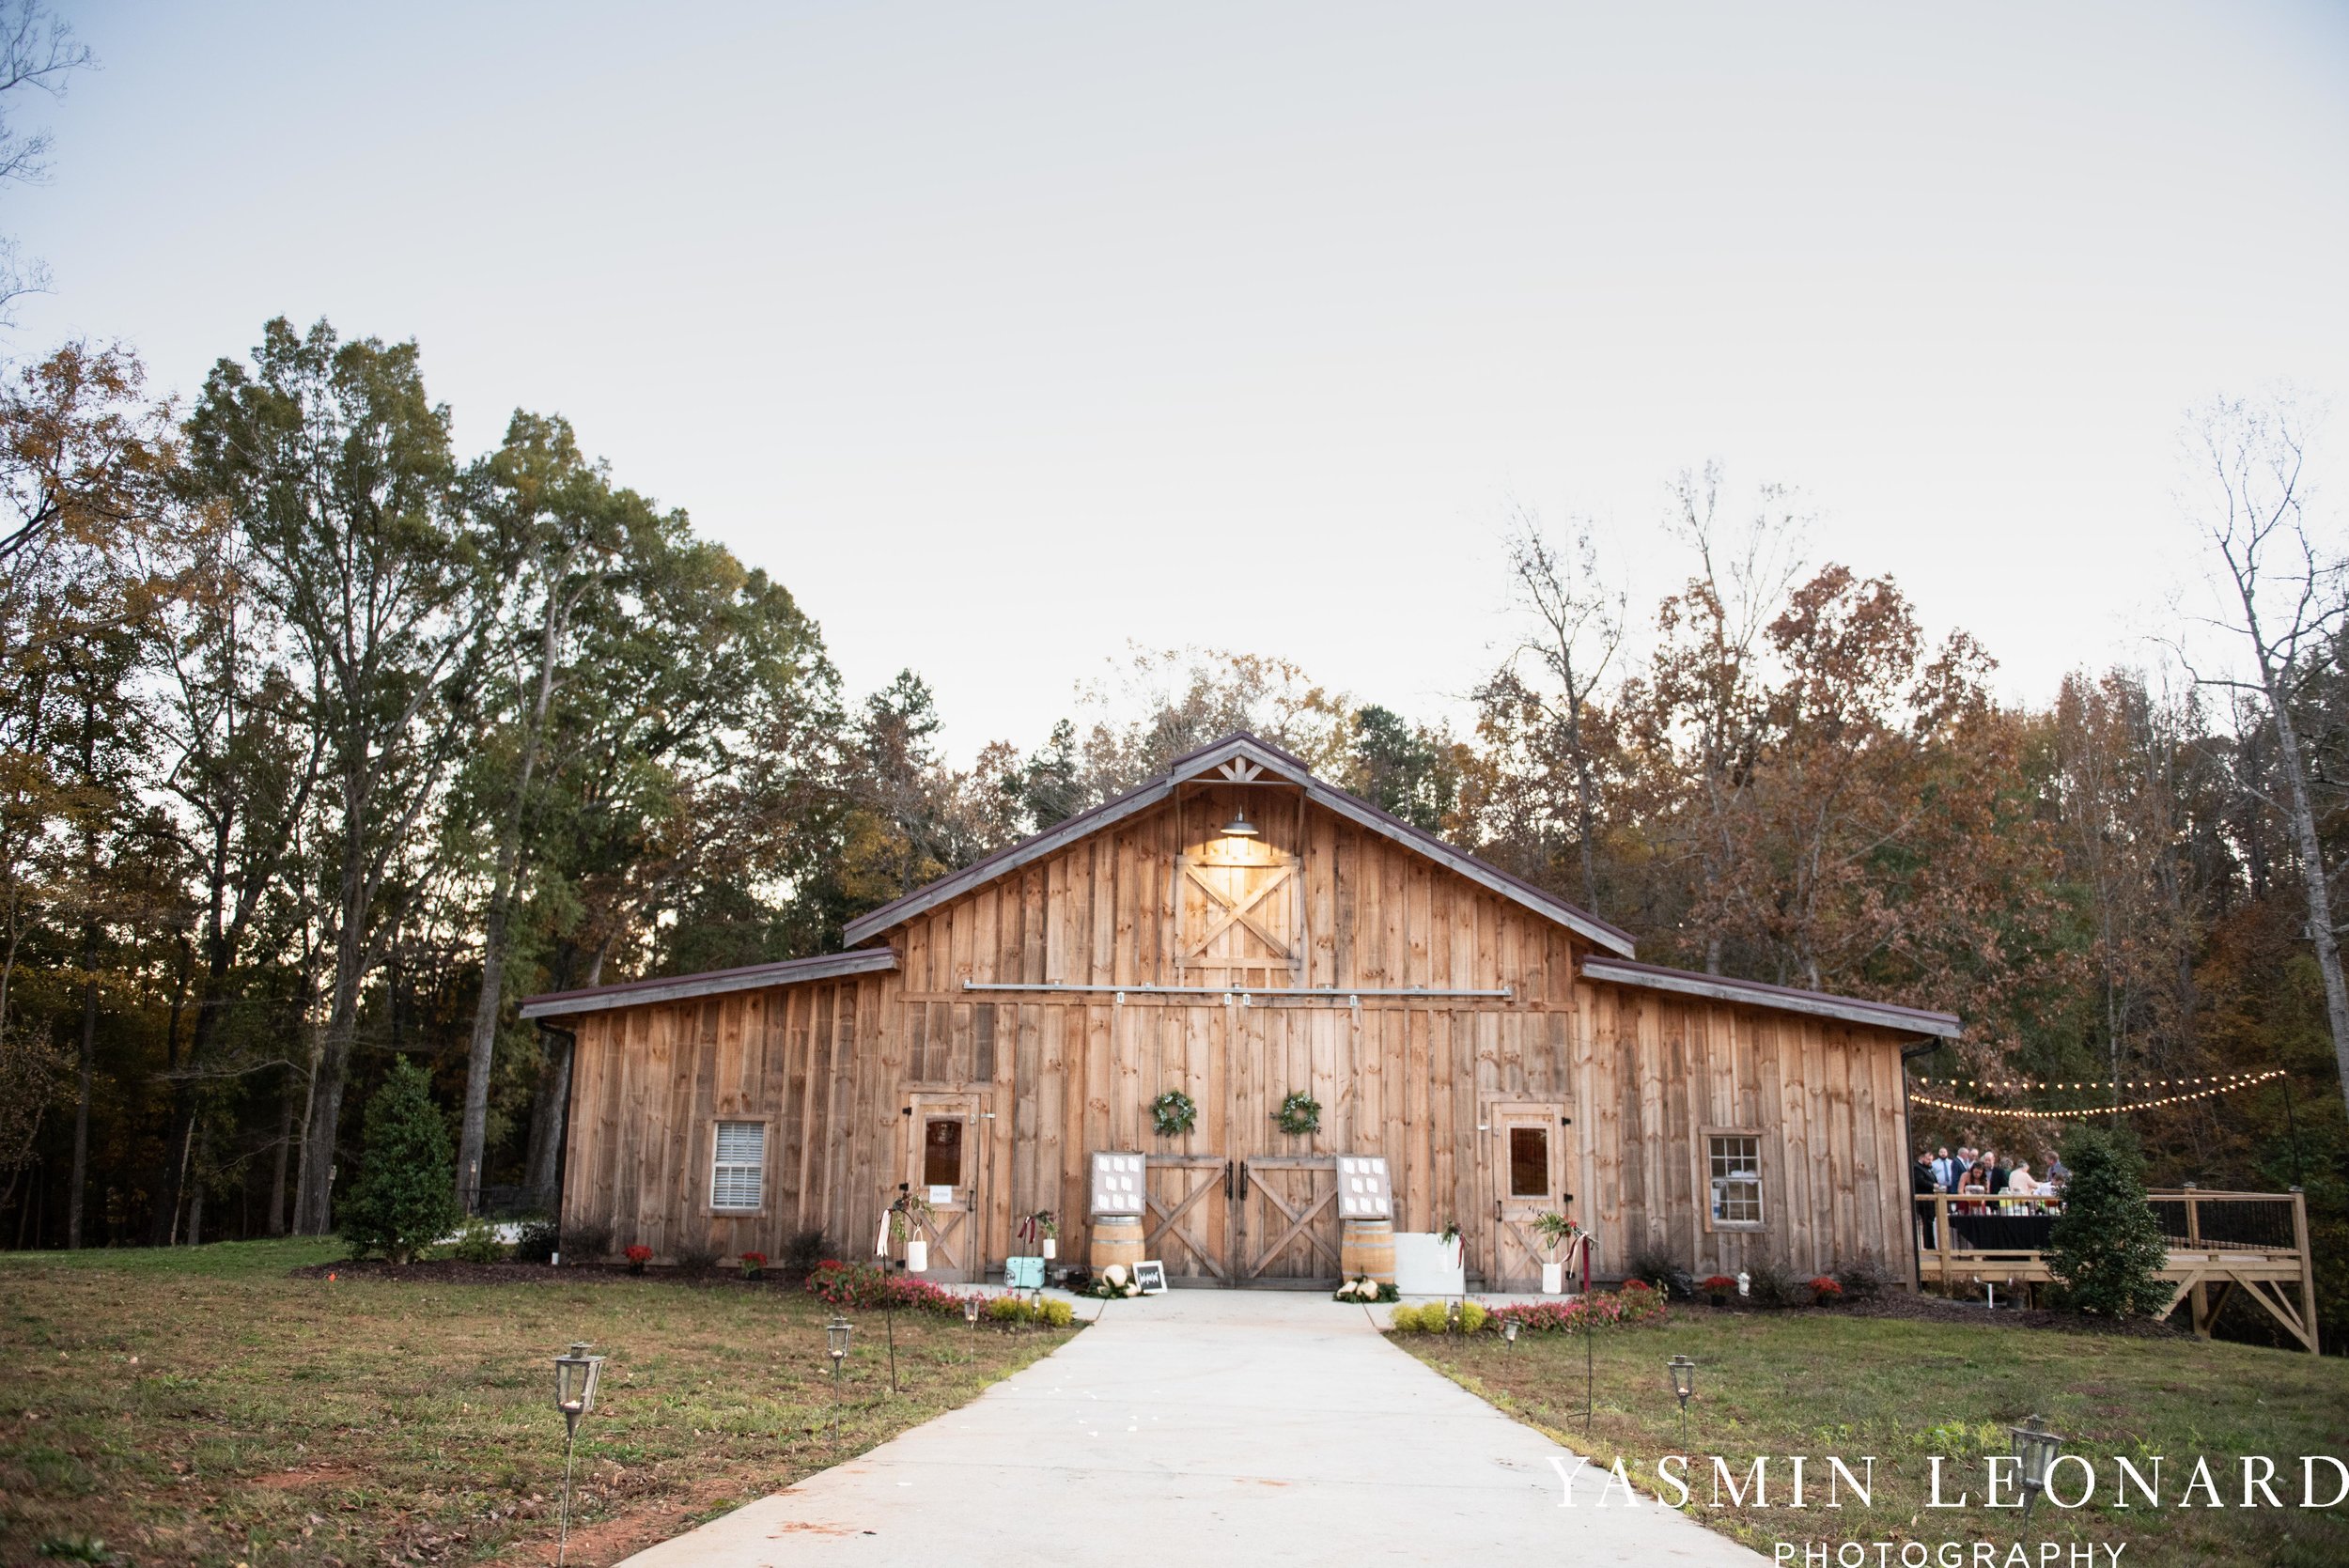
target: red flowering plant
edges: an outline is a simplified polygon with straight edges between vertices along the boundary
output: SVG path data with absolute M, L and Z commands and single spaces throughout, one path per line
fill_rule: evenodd
M 747 1280 L 760 1279 L 768 1261 L 767 1255 L 760 1251 L 746 1250 L 739 1254 L 742 1277 Z
M 646 1271 L 646 1265 L 654 1254 L 649 1247 L 642 1244 L 631 1244 L 623 1250 L 630 1272 L 641 1275 Z
M 808 1276 L 803 1288 L 828 1305 L 840 1310 L 875 1310 L 891 1307 L 929 1312 L 958 1318 L 962 1312 L 962 1297 L 915 1276 L 887 1273 L 868 1264 L 846 1264 L 825 1259 Z
M 1706 1278 L 1699 1282 L 1698 1288 L 1705 1294 L 1716 1307 L 1723 1305 L 1726 1297 L 1735 1290 L 1735 1281 L 1729 1276 L 1718 1274 Z
M 1633 1289 L 1633 1282 L 1615 1293 L 1593 1292 L 1565 1301 L 1549 1300 L 1504 1305 L 1491 1310 L 1486 1326 L 1497 1333 L 1509 1322 L 1517 1323 L 1520 1332 L 1575 1332 L 1602 1328 L 1632 1327 L 1663 1322 L 1669 1312 L 1661 1296 L 1643 1285 Z
M 1812 1293 L 1814 1303 L 1823 1306 L 1832 1306 L 1841 1301 L 1844 1294 L 1842 1284 L 1831 1276 L 1821 1276 L 1809 1281 L 1809 1287 Z

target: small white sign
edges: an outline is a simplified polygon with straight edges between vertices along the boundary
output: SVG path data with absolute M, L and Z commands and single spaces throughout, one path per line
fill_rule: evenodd
M 1163 1262 L 1159 1260 L 1146 1260 L 1135 1264 L 1134 1279 L 1143 1295 L 1166 1294 L 1167 1290 Z
M 933 1206 L 948 1204 L 954 1202 L 956 1189 L 950 1185 L 932 1185 L 927 1188 L 927 1202 Z

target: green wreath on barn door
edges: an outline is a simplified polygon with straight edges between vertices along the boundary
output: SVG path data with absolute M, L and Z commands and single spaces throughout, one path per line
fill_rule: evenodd
M 1321 1104 L 1303 1091 L 1292 1091 L 1283 1101 L 1273 1115 L 1283 1132 L 1293 1135 L 1303 1135 L 1316 1132 L 1320 1126 Z
M 1187 1094 L 1178 1090 L 1168 1090 L 1152 1101 L 1149 1108 L 1157 1132 L 1162 1136 L 1178 1136 L 1189 1132 L 1193 1126 L 1197 1111 L 1196 1102 Z

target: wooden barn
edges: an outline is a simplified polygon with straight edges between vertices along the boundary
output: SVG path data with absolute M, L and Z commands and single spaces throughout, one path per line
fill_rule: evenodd
M 1165 776 L 851 922 L 840 955 L 536 997 L 521 1013 L 575 1038 L 561 1203 L 566 1231 L 610 1227 L 613 1247 L 779 1255 L 792 1234 L 820 1227 L 843 1256 L 863 1252 L 901 1184 L 935 1197 L 933 1277 L 975 1281 L 1018 1250 L 1020 1218 L 1048 1209 L 1060 1220 L 1064 1258 L 1085 1255 L 1090 1156 L 1117 1151 L 1145 1157 L 1147 1247 L 1177 1283 L 1297 1286 L 1338 1278 L 1337 1157 L 1377 1154 L 1389 1162 L 1397 1231 L 1459 1230 L 1472 1285 L 1524 1289 L 1539 1276 L 1530 1219 L 1562 1209 L 1595 1234 L 1595 1274 L 1619 1278 L 1640 1255 L 1667 1257 L 1704 1276 L 1768 1260 L 1809 1274 L 1867 1257 L 1907 1279 L 1912 1254 L 1902 1050 L 1959 1031 L 1953 1017 L 1640 964 L 1627 934 L 1312 777 L 1294 756 L 1240 734 L 1182 758 Z M 1150 1106 L 1174 1090 L 1197 1108 L 1188 1132 L 1160 1135 Z M 1276 1113 L 1299 1091 L 1319 1105 L 1317 1130 L 1285 1132 Z

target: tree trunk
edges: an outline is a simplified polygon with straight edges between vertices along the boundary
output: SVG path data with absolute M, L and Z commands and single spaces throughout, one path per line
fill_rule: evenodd
M 82 1245 L 95 1033 L 98 1012 L 98 988 L 94 979 L 85 982 L 78 1061 L 78 1084 L 68 1207 L 68 1250 L 78 1250 Z M 92 944 L 86 940 L 84 952 L 87 955 Z
M 2279 762 L 2285 773 L 2295 838 L 2306 896 L 2310 937 L 2326 995 L 2326 1010 L 2343 1102 L 2349 1105 L 2349 985 L 2345 985 L 2319 836 L 2295 726 L 2277 680 L 2266 683 L 2279 742 Z
M 540 1033 L 544 1048 L 534 1104 L 525 1179 L 531 1207 L 544 1212 L 554 1213 L 560 1204 L 559 1164 L 567 1114 L 574 1043 L 571 1032 L 547 1029 Z
M 197 1131 L 192 1169 L 193 1182 L 188 1200 L 187 1244 L 192 1247 L 201 1245 L 203 1238 L 203 1222 L 207 1184 L 206 1179 L 209 1158 L 210 1127 L 207 1124 Z
M 334 975 L 327 1024 L 315 1055 L 293 1228 L 297 1234 L 326 1234 L 332 1228 L 332 1195 L 340 1112 L 353 1042 L 365 957 L 366 900 L 363 895 L 362 846 L 355 841 L 355 824 L 346 849 Z
M 271 1193 L 266 1222 L 266 1234 L 273 1237 L 286 1234 L 286 1192 L 288 1158 L 293 1138 L 293 1068 L 289 1061 L 286 1065 L 281 1089 L 281 1114 L 274 1156 Z

